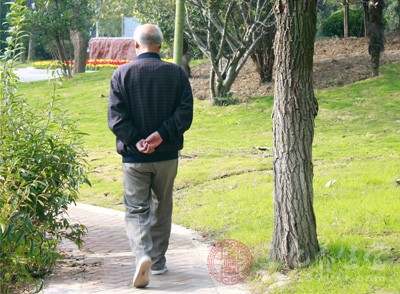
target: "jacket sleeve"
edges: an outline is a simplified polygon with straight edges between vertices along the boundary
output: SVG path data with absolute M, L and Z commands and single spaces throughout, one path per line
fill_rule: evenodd
M 110 83 L 110 90 L 108 104 L 108 126 L 111 131 L 116 135 L 117 139 L 121 140 L 125 144 L 134 146 L 140 139 L 139 134 L 137 130 L 133 125 L 131 120 L 129 119 L 128 106 L 123 94 L 123 90 L 121 85 L 121 81 L 120 74 L 116 72 L 113 76 Z
M 185 73 L 180 69 L 181 89 L 181 94 L 176 108 L 172 115 L 164 121 L 158 130 L 163 140 L 173 141 L 180 137 L 190 128 L 193 118 L 193 98 L 191 86 L 187 77 Z

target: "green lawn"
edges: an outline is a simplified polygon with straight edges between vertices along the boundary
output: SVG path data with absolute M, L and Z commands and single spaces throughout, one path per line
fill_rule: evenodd
M 322 250 L 321 257 L 309 268 L 290 271 L 268 261 L 269 249 L 273 226 L 272 120 L 271 116 L 273 97 L 258 97 L 250 99 L 245 103 L 227 107 L 212 107 L 209 102 L 196 100 L 193 126 L 187 133 L 176 184 L 174 222 L 208 234 L 216 239 L 233 238 L 245 243 L 252 250 L 255 261 L 253 275 L 248 279 L 252 292 L 297 293 L 400 293 L 400 185 L 395 183 L 400 177 L 400 64 L 392 64 L 381 69 L 381 76 L 344 87 L 316 91 L 320 111 L 317 117 L 313 152 L 315 169 L 314 186 L 318 236 Z M 103 71 L 78 75 L 68 81 L 63 81 L 57 92 L 58 100 L 79 122 L 81 130 L 86 133 L 85 142 L 92 168 L 91 175 L 92 187 L 81 187 L 81 202 L 122 209 L 121 159 L 114 150 L 114 137 L 108 129 L 106 119 L 109 81 L 112 71 Z M 52 86 L 47 81 L 20 85 L 20 92 L 30 103 L 42 108 L 50 99 Z M 274 287 L 282 278 L 282 272 L 285 278 L 284 286 Z M 330 181 L 335 182 L 329 186 L 325 185 Z

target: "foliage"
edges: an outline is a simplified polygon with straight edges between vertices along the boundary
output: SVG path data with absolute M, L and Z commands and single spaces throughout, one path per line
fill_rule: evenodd
M 385 18 L 386 30 L 389 32 L 397 30 L 400 30 L 400 2 L 397 0 L 387 0 L 386 3 Z
M 22 98 L 18 96 L 18 78 L 13 71 L 13 64 L 21 53 L 23 33 L 21 28 L 25 20 L 25 8 L 22 4 L 24 0 L 18 0 L 11 5 L 8 21 L 10 35 L 7 39 L 7 47 L 0 56 L 1 62 L 0 113 L 0 185 L 0 293 L 12 293 L 33 283 L 38 291 L 41 286 L 40 277 L 61 257 L 55 249 L 61 238 L 67 238 L 80 245 L 86 228 L 79 224 L 70 223 L 65 214 L 69 205 L 77 199 L 80 183 L 89 183 L 86 174 L 85 154 L 81 145 L 81 135 L 76 128 L 76 124 L 68 119 L 67 114 L 54 106 L 55 98 L 54 93 L 49 107 L 42 113 L 30 108 Z
M 137 1 L 134 6 L 134 15 L 140 19 L 142 23 L 152 23 L 158 25 L 163 32 L 164 42 L 165 43 L 172 47 L 173 43 L 174 33 L 175 11 L 175 1 L 169 0 L 168 1 L 162 0 L 157 0 L 155 1 Z
M 133 8 L 135 1 L 127 0 L 115 0 L 111 1 L 99 0 L 91 0 L 95 13 L 95 20 L 97 24 L 98 34 L 101 37 L 121 37 L 123 28 L 122 27 L 122 22 L 124 17 L 130 17 L 134 15 Z
M 343 10 L 339 10 L 332 14 L 332 15 L 322 22 L 321 31 L 324 36 L 331 37 L 343 37 L 344 27 L 343 19 L 344 17 Z M 364 24 L 363 9 L 358 9 L 356 10 L 350 10 L 349 17 L 349 36 L 353 36 L 360 37 L 364 35 Z
M 93 15 L 93 12 L 90 0 L 71 0 L 67 1 L 59 0 L 37 0 L 33 10 L 29 10 L 28 19 L 29 17 L 29 32 L 32 37 L 36 39 L 44 39 L 48 49 L 51 53 L 53 58 L 62 62 L 62 71 L 67 76 L 71 76 L 71 69 L 67 60 L 73 59 L 73 48 L 70 39 L 71 31 L 81 31 L 85 33 L 88 40 L 89 37 L 89 30 Z

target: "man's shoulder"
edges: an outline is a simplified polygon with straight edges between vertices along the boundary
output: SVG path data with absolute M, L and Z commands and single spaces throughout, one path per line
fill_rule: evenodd
M 121 65 L 116 68 L 113 75 L 116 75 L 129 71 L 130 67 L 131 69 L 134 63 L 134 61 L 131 61 L 127 63 Z
M 128 63 L 122 65 L 117 68 L 114 73 L 114 76 L 123 76 L 127 74 L 132 71 L 142 70 L 146 68 L 150 68 L 159 70 L 161 72 L 168 72 L 175 76 L 176 75 L 180 76 L 185 73 L 181 67 L 173 63 L 159 59 L 151 58 L 145 59 L 137 59 Z
M 164 68 L 170 70 L 168 71 L 173 71 L 181 76 L 186 76 L 186 74 L 184 70 L 179 66 L 174 63 L 167 61 L 162 60 L 161 62 L 162 62 Z

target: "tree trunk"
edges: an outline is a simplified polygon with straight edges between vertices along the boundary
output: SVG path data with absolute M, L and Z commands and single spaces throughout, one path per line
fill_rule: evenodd
M 183 38 L 183 50 L 182 63 L 182 67 L 185 72 L 190 79 L 191 75 L 190 61 L 192 57 L 191 54 L 189 43 L 186 38 Z
M 174 38 L 174 48 L 173 59 L 174 63 L 180 66 L 182 66 L 183 47 L 183 32 L 185 15 L 184 4 L 184 0 L 177 0 L 176 3 L 175 27 Z
M 344 38 L 348 38 L 349 36 L 349 5 L 348 0 L 343 0 L 344 12 Z
M 76 31 L 71 31 L 70 35 L 71 41 L 73 45 L 74 51 L 74 66 L 73 73 L 75 74 L 80 73 L 84 73 L 86 68 L 87 47 L 87 43 L 84 35 L 83 32 L 74 30 Z
M 232 85 L 232 83 L 228 83 L 228 84 L 224 83 L 224 81 L 220 79 L 213 69 L 211 69 L 210 76 L 210 86 L 212 98 L 215 105 L 219 105 L 217 100 L 221 98 L 226 98 L 230 96 L 230 89 Z
M 31 62 L 32 60 L 33 62 L 36 57 L 36 43 L 34 37 L 31 35 L 30 34 L 28 49 L 28 55 L 27 60 Z
M 20 50 L 20 63 L 22 64 L 26 62 L 26 52 L 24 48 Z
M 316 231 L 316 222 L 313 207 L 313 179 L 312 146 L 314 131 L 314 118 L 319 110 L 313 91 L 313 57 L 316 28 L 316 6 L 317 0 L 277 0 L 275 4 L 275 10 L 277 31 L 275 39 L 275 95 L 273 115 L 274 153 L 274 231 L 272 241 L 270 257 L 273 261 L 281 262 L 290 268 L 306 266 L 314 259 L 319 251 L 319 246 Z
M 368 0 L 363 0 L 364 19 L 364 36 L 367 36 L 368 34 L 369 15 Z
M 385 4 L 383 0 L 369 0 L 370 21 L 368 27 L 369 44 L 368 51 L 371 56 L 372 68 L 372 76 L 379 76 L 380 55 L 384 48 L 384 26 L 383 11 Z

